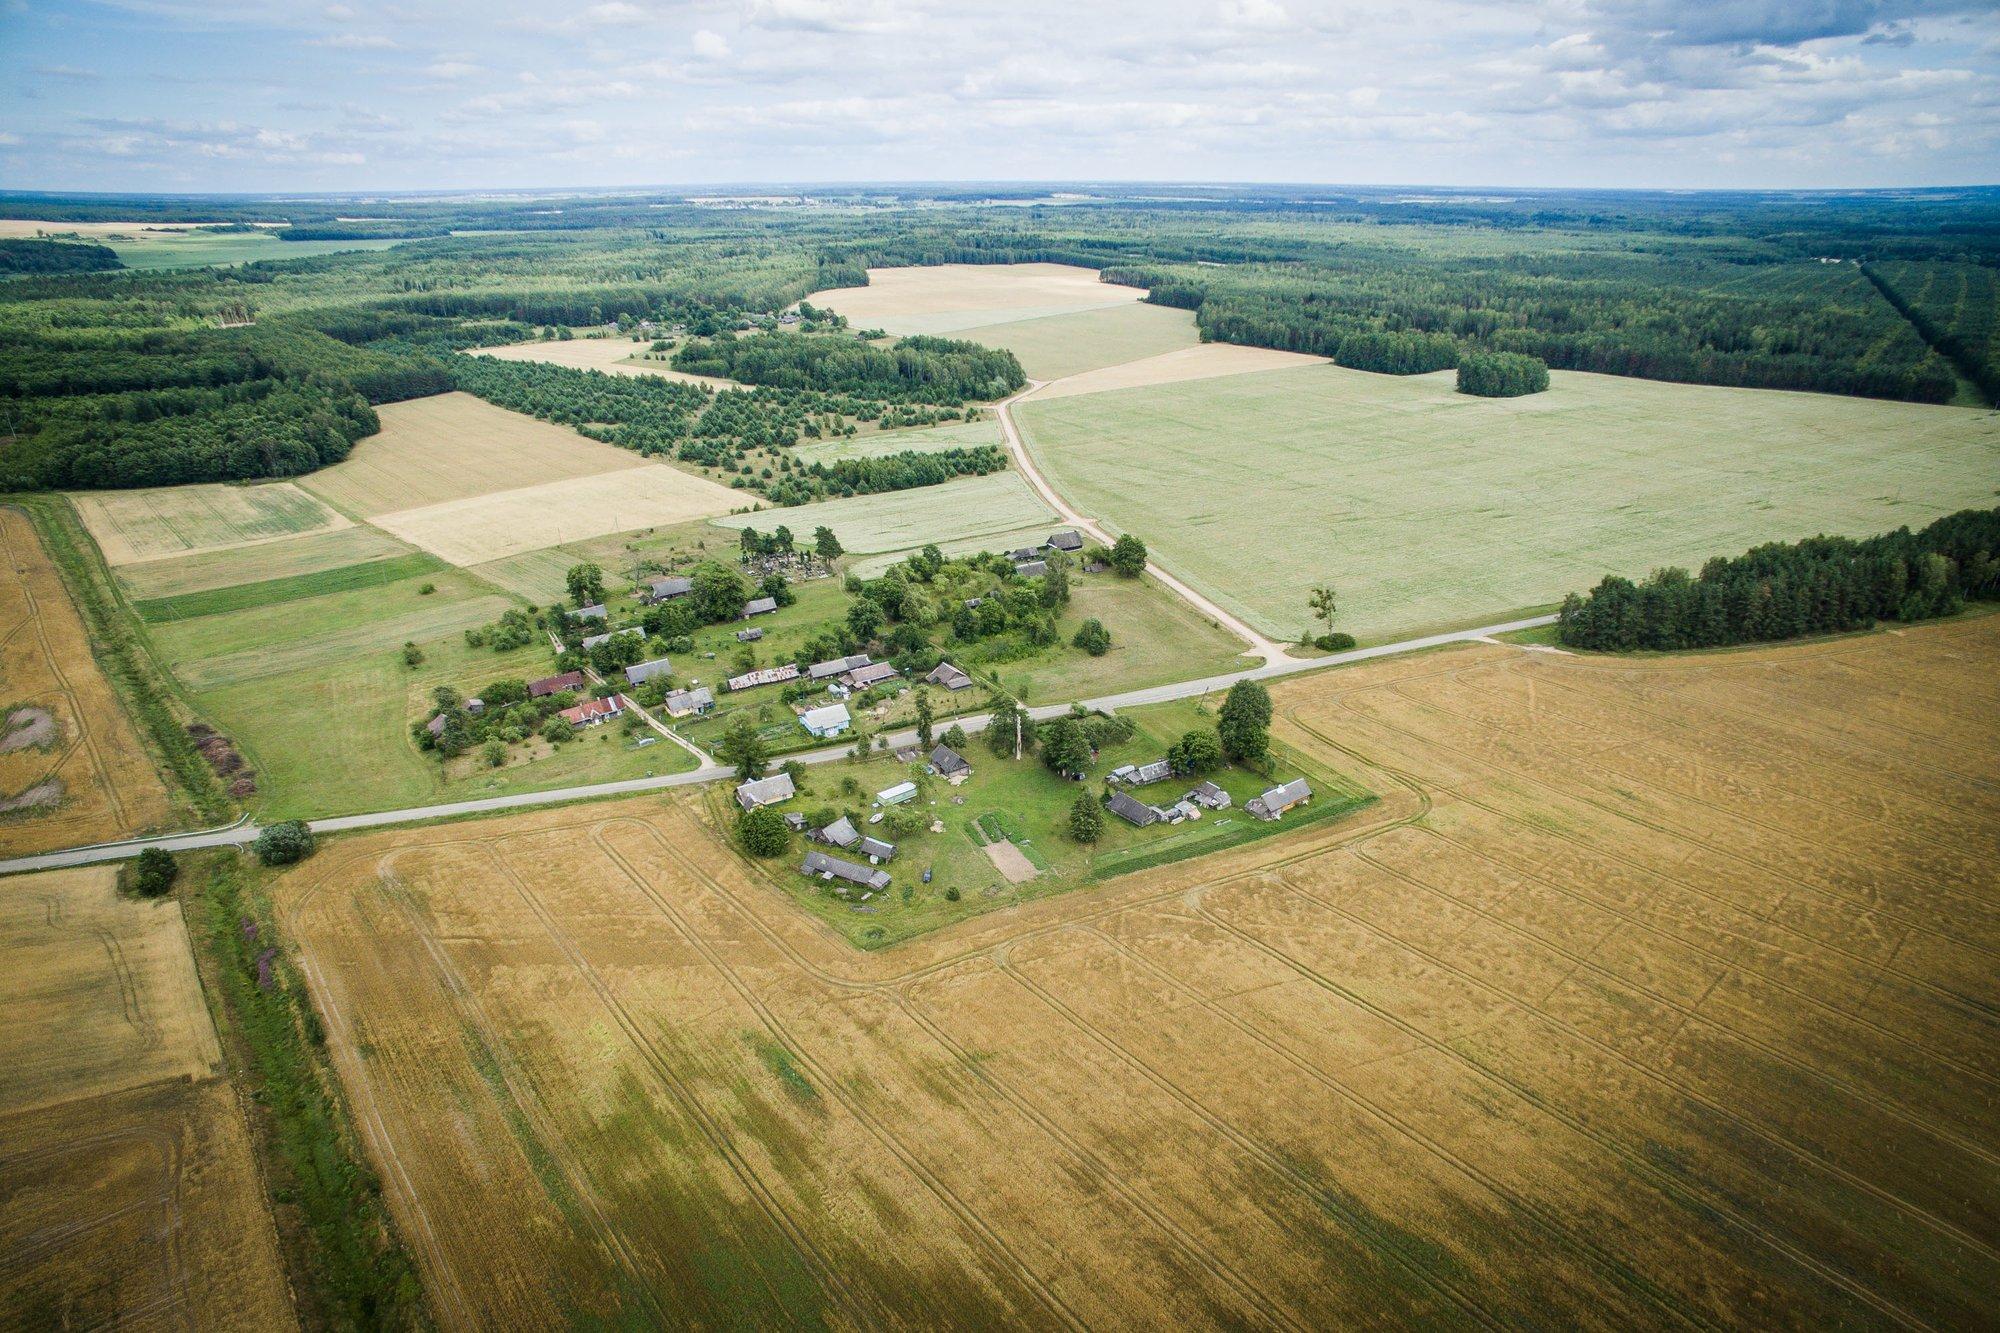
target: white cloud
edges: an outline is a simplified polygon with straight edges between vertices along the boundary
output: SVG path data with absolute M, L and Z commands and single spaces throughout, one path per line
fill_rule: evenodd
M 703 59 L 713 61 L 725 59 L 730 53 L 729 43 L 724 37 L 710 29 L 699 29 L 691 37 L 690 44 L 695 53 Z

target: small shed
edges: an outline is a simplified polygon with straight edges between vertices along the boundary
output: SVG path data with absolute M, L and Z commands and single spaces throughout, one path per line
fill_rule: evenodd
M 779 607 L 775 597 L 767 597 L 754 598 L 746 604 L 743 613 L 743 618 L 747 618 L 775 612 Z
M 934 748 L 929 757 L 929 765 L 933 772 L 942 777 L 949 778 L 970 775 L 972 767 L 964 757 L 950 747 L 940 744 Z
M 903 803 L 912 799 L 919 793 L 915 782 L 906 781 L 878 792 L 877 797 L 878 803 L 885 806 Z
M 573 614 L 575 618 L 601 621 L 607 618 L 607 610 L 603 603 L 595 603 L 578 607 Z
M 871 865 L 892 861 L 896 851 L 896 845 L 867 835 L 859 839 L 856 850 L 870 859 Z
M 849 818 L 844 815 L 816 833 L 817 840 L 841 848 L 852 847 L 861 837 Z
M 941 662 L 925 676 L 927 682 L 938 685 L 955 692 L 971 686 L 974 682 L 969 674 L 950 662 Z

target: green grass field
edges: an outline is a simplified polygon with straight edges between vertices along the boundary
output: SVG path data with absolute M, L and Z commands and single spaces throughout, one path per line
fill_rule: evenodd
M 1637 576 L 1669 562 L 1697 568 L 1707 557 L 1823 531 L 1864 535 L 1993 501 L 2000 475 L 2000 413 L 1799 393 L 1702 387 L 1558 372 L 1548 393 L 1494 401 L 1457 395 L 1449 372 L 1410 379 L 1315 367 L 1023 403 L 1018 415 L 1040 464 L 1087 514 L 1143 537 L 1169 568 L 1267 632 L 1289 639 L 1311 624 L 1307 589 L 1327 578 L 1341 591 L 1339 627 L 1367 641 L 1490 621 L 1594 585 L 1607 571 Z
M 1015 352 L 1030 379 L 1048 380 L 1158 355 L 1200 343 L 1192 312 L 1166 307 L 1135 303 L 1079 312 L 966 328 L 951 336 Z
M 133 606 L 143 619 L 157 623 L 198 618 L 364 588 L 375 588 L 449 568 L 425 552 L 411 553 L 249 583 L 138 601 Z
M 219 233 L 196 231 L 148 232 L 137 230 L 102 239 L 128 268 L 140 270 L 239 264 L 262 260 L 297 259 L 345 251 L 385 249 L 397 242 L 384 240 L 310 241 L 287 242 L 268 231 Z
M 747 525 L 765 533 L 781 523 L 800 535 L 809 535 L 819 524 L 832 528 L 848 552 L 863 554 L 917 549 L 927 543 L 970 538 L 1027 528 L 1053 520 L 1053 514 L 1018 474 L 1010 470 L 981 477 L 966 477 L 939 485 L 874 495 L 857 496 L 806 505 L 714 518 L 714 526 L 739 530 Z
M 411 553 L 414 549 L 372 526 L 358 525 L 326 532 L 304 534 L 291 539 L 154 560 L 118 568 L 115 576 L 126 595 L 136 600 L 169 598 L 242 584 L 264 582 Z
M 849 459 L 878 457 L 904 452 L 928 452 L 1002 444 L 998 420 L 989 415 L 970 422 L 955 422 L 927 428 L 881 431 L 864 426 L 855 437 L 800 444 L 789 452 L 799 465 L 826 464 Z

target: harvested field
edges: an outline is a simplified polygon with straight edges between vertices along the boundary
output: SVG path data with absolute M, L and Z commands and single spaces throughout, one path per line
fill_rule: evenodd
M 854 952 L 787 900 L 716 836 L 694 799 L 645 800 L 340 840 L 275 887 L 324 1016 L 332 1053 L 446 1325 L 801 1323 L 1364 1327 L 1486 1323 L 1614 1329 L 1694 1325 L 1987 1327 L 1996 1320 L 2000 973 L 2000 787 L 2000 616 L 1820 644 L 1632 663 L 1477 645 L 1280 683 L 1276 737 L 1359 775 L 1386 798 L 1360 815 L 998 913 L 872 955 Z
M 3 508 L 0 519 L 0 704 L 10 716 L 24 707 L 47 715 L 55 737 L 53 745 L 28 744 L 0 753 L 0 799 L 17 801 L 0 824 L 0 854 L 15 855 L 119 837 L 161 827 L 171 816 L 167 791 L 95 657 L 79 615 L 27 517 L 17 509 Z
M 124 593 L 135 601 L 171 597 L 304 574 L 409 554 L 411 548 L 365 523 L 248 547 L 231 548 L 122 566 L 114 574 Z
M 201 484 L 140 490 L 79 492 L 70 498 L 108 564 L 115 566 L 282 541 L 301 534 L 349 527 L 350 521 L 288 481 L 250 485 Z
M 115 895 L 115 870 L 100 867 L 10 878 L 0 895 L 0 997 L 8 1018 L 0 1027 L 0 1307 L 18 1327 L 292 1327 L 292 1312 L 241 1111 L 226 1077 L 176 901 L 128 901 Z
M 927 543 L 982 538 L 1051 522 L 1055 517 L 1019 474 L 1011 470 L 982 476 L 966 477 L 934 486 L 817 502 L 812 504 L 716 518 L 716 526 L 736 529 L 747 525 L 766 532 L 781 522 L 795 533 L 809 534 L 819 525 L 831 526 L 849 553 L 865 554 L 916 549 Z
M 967 328 L 955 332 L 953 336 L 1014 352 L 1030 379 L 1046 381 L 1140 360 L 1200 345 L 1192 311 L 1134 302 L 1097 309 Z
M 1141 289 L 1100 282 L 1096 270 L 1060 264 L 907 266 L 869 269 L 869 286 L 826 290 L 807 297 L 812 304 L 845 315 L 854 329 L 880 328 L 892 334 L 954 334 L 962 330 L 1140 301 L 1146 293 Z
M 734 381 L 725 378 L 690 374 L 672 369 L 667 363 L 632 359 L 649 348 L 650 342 L 634 342 L 625 338 L 589 338 L 518 343 L 468 350 L 467 355 L 480 355 L 508 361 L 531 361 L 577 369 L 631 376 L 651 376 L 720 388 L 738 387 Z
M 1324 358 L 1286 351 L 1209 342 L 1074 374 L 1037 392 L 1034 398 L 1041 400 L 1080 396 L 1120 389 L 1148 387 L 1270 371 L 1329 365 Z
M 2000 468 L 2000 413 L 1773 390 L 1692 386 L 1556 371 L 1549 391 L 1518 399 L 1481 399 L 1455 393 L 1451 372 L 1415 377 L 1376 375 L 1327 365 L 1024 402 L 1014 413 L 1042 469 L 1073 504 L 1108 527 L 1141 535 L 1168 569 L 1265 632 L 1286 640 L 1310 625 L 1309 587 L 1328 578 L 1340 589 L 1340 628 L 1369 641 L 1492 621 L 1511 609 L 1546 606 L 1612 572 L 1639 578 L 1665 563 L 1692 567 L 1762 542 L 1829 532 L 1862 537 L 1964 508 L 1991 505 Z
M 372 522 L 400 538 L 456 565 L 467 566 L 597 536 L 718 515 L 745 503 L 745 494 L 670 467 L 653 463 L 635 468 L 480 495 L 376 516 Z
M 302 485 L 349 513 L 369 517 L 554 482 L 649 466 L 641 455 L 592 440 L 572 430 L 489 404 L 467 393 L 455 392 L 379 407 L 382 432 L 359 443 L 347 460 L 302 479 Z

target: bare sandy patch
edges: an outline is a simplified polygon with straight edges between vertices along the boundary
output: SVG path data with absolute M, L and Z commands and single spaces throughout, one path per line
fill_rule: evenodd
M 30 748 L 47 749 L 58 740 L 59 730 L 53 717 L 46 709 L 35 707 L 23 707 L 11 711 L 5 719 L 4 732 L 0 732 L 0 755 Z
M 348 511 L 365 517 L 523 488 L 542 483 L 645 467 L 640 455 L 589 439 L 571 429 L 494 406 L 470 394 L 456 392 L 380 407 L 381 433 L 359 443 L 347 460 L 304 479 L 302 485 Z
M 1010 841 L 1003 840 L 985 845 L 982 850 L 998 871 L 1012 884 L 1024 883 L 1035 878 L 1039 872 L 1015 844 Z
M 206 484 L 123 491 L 82 492 L 72 495 L 73 504 L 109 564 L 116 566 L 283 541 L 305 533 L 331 531 L 352 526 L 351 521 L 288 481 L 245 486 Z
M 649 376 L 721 389 L 741 386 L 726 378 L 690 374 L 672 369 L 666 362 L 633 360 L 650 345 L 625 339 L 593 338 L 528 342 L 468 350 L 467 354 L 491 357 L 498 360 L 541 363 L 627 376 Z
M 808 298 L 813 304 L 838 311 L 857 328 L 879 327 L 896 334 L 935 333 L 1140 301 L 1145 290 L 1102 282 L 1095 270 L 1069 265 L 1038 263 L 1011 265 L 942 265 L 869 269 L 869 286 L 826 290 Z
M 746 503 L 744 494 L 687 473 L 641 460 L 639 468 L 566 480 L 379 515 L 372 520 L 383 529 L 454 564 L 466 566 L 591 537 L 719 515 Z
M 1054 382 L 1034 395 L 1039 399 L 1051 399 L 1110 391 L 1316 365 L 1329 364 L 1325 358 L 1284 351 L 1219 343 L 1207 343 L 1137 360 L 1087 371 Z

